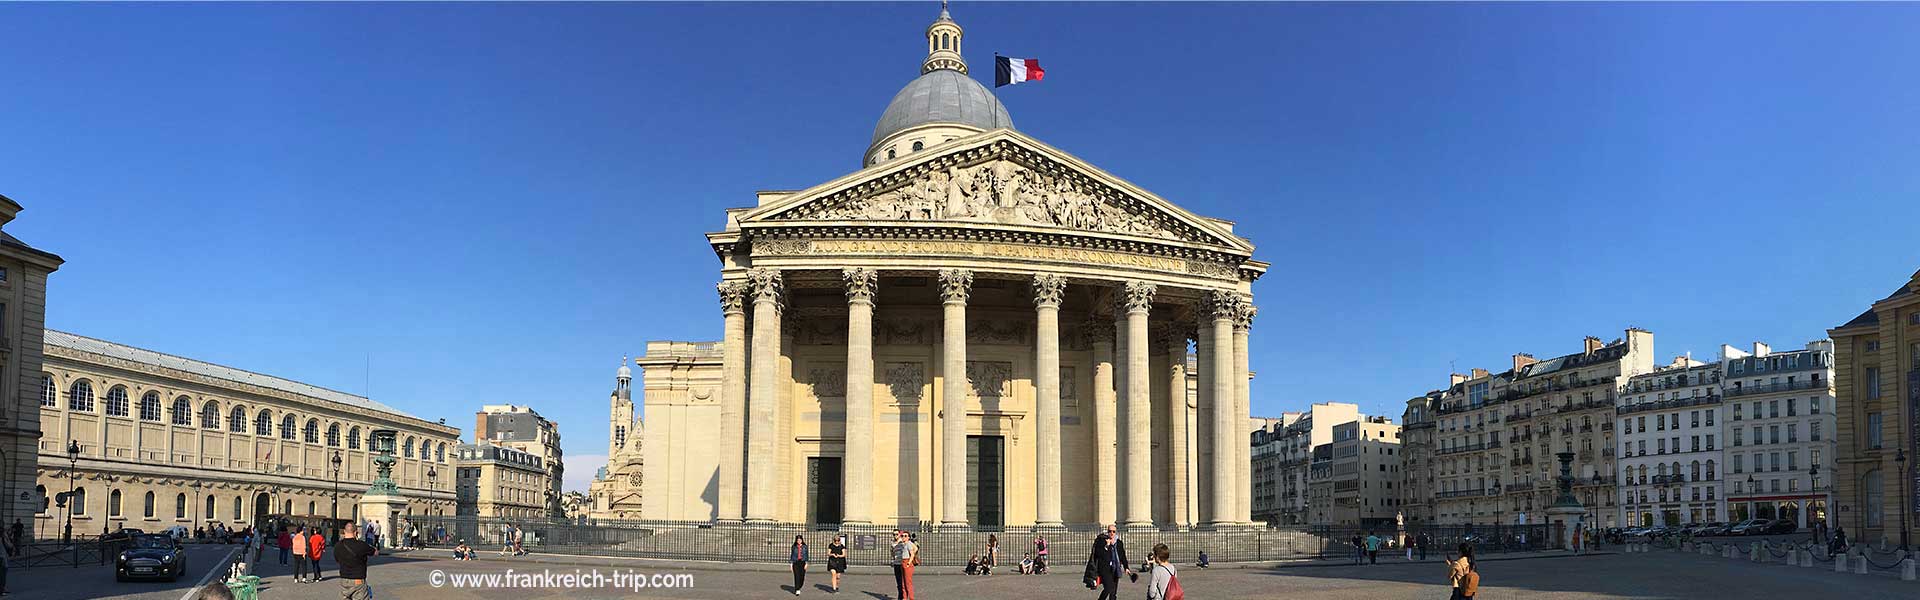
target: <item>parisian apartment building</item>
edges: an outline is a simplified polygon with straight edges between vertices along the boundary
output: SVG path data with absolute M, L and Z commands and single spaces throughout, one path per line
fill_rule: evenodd
M 1401 427 L 1385 416 L 1367 416 L 1331 427 L 1332 442 L 1313 447 L 1308 465 L 1309 524 L 1319 526 L 1377 528 L 1391 532 L 1399 523 L 1399 497 L 1394 485 L 1401 479 L 1400 435 Z
M 1729 413 L 1723 404 L 1721 362 L 1704 362 L 1682 355 L 1669 364 L 1629 378 L 1620 395 L 1618 411 L 1618 452 L 1620 501 L 1617 522 L 1632 526 L 1672 525 L 1722 521 L 1726 516 L 1723 443 L 1727 438 L 1721 431 Z
M 1279 526 L 1312 524 L 1309 511 L 1309 465 L 1314 447 L 1332 444 L 1334 426 L 1361 420 L 1359 405 L 1350 403 L 1329 402 L 1312 404 L 1306 411 L 1283 413 L 1278 419 L 1269 419 L 1252 433 L 1251 466 L 1254 474 L 1252 515 L 1256 522 Z
M 1837 420 L 1834 387 L 1834 343 L 1821 339 L 1794 351 L 1776 352 L 1764 343 L 1754 343 L 1750 352 L 1724 345 L 1721 388 L 1729 415 L 1721 423 L 1725 443 L 1728 515 L 1731 521 L 1752 518 L 1792 520 L 1799 528 L 1830 521 L 1830 500 L 1837 448 Z
M 540 495 L 550 514 L 557 516 L 565 513 L 562 506 L 564 495 L 564 464 L 558 423 L 544 417 L 530 407 L 522 405 L 503 404 L 499 405 L 485 405 L 476 413 L 475 442 L 486 441 L 494 445 L 509 448 L 538 458 L 545 471 L 538 483 L 543 489 Z
M 1409 523 L 1428 522 L 1439 525 L 1486 524 L 1536 524 L 1546 522 L 1544 511 L 1553 501 L 1559 469 L 1558 454 L 1569 454 L 1575 495 L 1589 509 L 1588 522 L 1611 527 L 1623 520 L 1618 507 L 1615 412 L 1620 392 L 1632 377 L 1653 371 L 1653 332 L 1633 327 L 1613 341 L 1585 337 L 1579 351 L 1542 360 L 1525 353 L 1514 354 L 1509 369 L 1496 373 L 1476 368 L 1465 374 L 1452 374 L 1447 388 L 1410 399 L 1402 422 L 1421 440 L 1401 455 L 1403 488 L 1420 494 L 1403 497 Z

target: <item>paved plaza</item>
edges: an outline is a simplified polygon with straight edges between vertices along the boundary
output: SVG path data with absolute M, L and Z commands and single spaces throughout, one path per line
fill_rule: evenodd
M 380 557 L 371 569 L 379 598 L 421 599 L 644 598 L 701 599 L 757 599 L 789 597 L 790 576 L 778 565 L 677 564 L 660 561 L 581 557 L 534 556 L 511 559 L 490 555 L 476 561 L 453 561 L 441 550 Z M 1649 554 L 1601 554 L 1575 557 L 1557 553 L 1488 557 L 1481 562 L 1482 598 L 1590 599 L 1595 598 L 1718 598 L 1734 596 L 1871 599 L 1920 597 L 1920 583 L 1902 581 L 1890 574 L 1855 575 L 1833 573 L 1830 568 L 1800 568 L 1666 551 Z M 1422 563 L 1384 557 L 1378 566 L 1356 566 L 1335 562 L 1180 570 L 1189 598 L 1264 598 L 1304 594 L 1314 599 L 1446 599 L 1445 568 L 1437 558 Z M 1068 567 L 1044 576 L 1001 574 L 983 577 L 954 574 L 957 569 L 929 569 L 916 578 L 918 599 L 1039 598 L 1093 598 L 1079 582 L 1079 568 Z M 456 589 L 454 577 L 551 573 L 561 575 L 599 571 L 683 576 L 680 589 L 567 588 L 563 587 Z M 35 580 L 51 571 L 15 572 L 28 598 L 55 600 L 109 597 L 179 600 L 187 585 L 121 583 L 93 574 L 86 580 Z M 327 564 L 328 582 L 293 584 L 289 571 L 270 556 L 257 572 L 264 576 L 261 599 L 334 600 L 340 592 L 333 565 Z M 855 567 L 839 597 L 873 599 L 892 598 L 892 580 L 885 568 Z M 830 596 L 818 564 L 810 575 L 802 596 Z M 1122 598 L 1144 598 L 1143 586 L 1123 585 Z

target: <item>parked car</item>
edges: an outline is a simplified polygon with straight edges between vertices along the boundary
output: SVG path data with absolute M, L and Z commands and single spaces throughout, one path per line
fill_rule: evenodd
M 129 547 L 119 553 L 115 563 L 115 581 L 126 581 L 130 579 L 163 579 L 173 582 L 186 572 L 185 554 L 179 543 L 168 535 L 140 534 L 132 537 Z
M 1792 520 L 1786 519 L 1779 519 L 1773 521 L 1764 528 L 1763 534 L 1790 534 L 1795 532 L 1798 528 L 1797 524 Z
M 1704 525 L 1696 535 L 1701 536 L 1721 536 L 1726 535 L 1729 524 L 1724 522 L 1715 522 Z
M 1733 535 L 1751 536 L 1752 535 L 1761 535 L 1765 529 L 1772 521 L 1768 519 L 1749 519 L 1731 529 L 1729 533 Z

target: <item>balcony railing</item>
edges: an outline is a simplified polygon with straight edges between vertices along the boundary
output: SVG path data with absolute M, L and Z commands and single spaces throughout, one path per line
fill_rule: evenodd
M 1648 402 L 1618 407 L 1618 414 L 1629 414 L 1640 412 L 1681 408 L 1713 404 L 1718 404 L 1722 401 L 1722 397 L 1718 395 L 1705 396 Z
M 1723 390 L 1728 397 L 1786 391 L 1812 389 L 1818 387 L 1823 389 L 1829 386 L 1830 380 L 1823 380 L 1817 381 L 1807 380 L 1739 387 L 1728 387 Z

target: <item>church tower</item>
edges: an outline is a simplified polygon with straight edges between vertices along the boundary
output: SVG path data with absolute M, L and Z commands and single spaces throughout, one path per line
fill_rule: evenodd
M 625 447 L 629 436 L 633 433 L 634 419 L 634 408 L 631 398 L 630 386 L 632 373 L 628 363 L 628 357 L 623 356 L 619 367 L 616 372 L 616 385 L 610 397 L 610 429 L 608 457 L 614 457 Z

